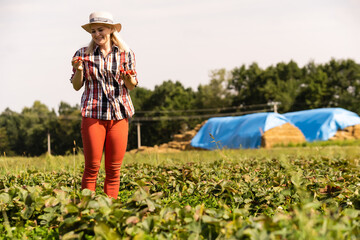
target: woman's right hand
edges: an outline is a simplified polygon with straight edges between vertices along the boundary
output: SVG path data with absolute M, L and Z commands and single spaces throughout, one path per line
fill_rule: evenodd
M 83 62 L 81 57 L 73 57 L 71 62 L 74 69 L 82 71 L 80 70 L 83 70 L 83 64 L 82 64 Z
M 83 85 L 83 74 L 84 76 L 82 69 L 83 71 L 83 60 L 82 58 L 78 56 L 79 57 L 73 57 L 71 62 L 74 69 L 76 70 L 74 76 L 73 74 L 72 81 L 73 87 L 77 92 Z

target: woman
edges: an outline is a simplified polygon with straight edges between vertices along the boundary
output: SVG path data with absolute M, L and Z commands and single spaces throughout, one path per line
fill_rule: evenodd
M 89 23 L 81 27 L 91 34 L 92 39 L 88 47 L 81 48 L 77 51 L 72 59 L 73 73 L 71 81 L 76 92 L 84 86 L 84 90 L 81 101 L 81 110 L 82 116 L 81 131 L 84 149 L 85 165 L 82 181 L 82 189 L 88 189 L 95 191 L 97 177 L 100 166 L 103 150 L 105 147 L 105 167 L 106 175 L 104 187 L 104 191 L 108 196 L 116 199 L 118 195 L 120 183 L 120 170 L 123 158 L 126 151 L 128 134 L 128 120 L 134 113 L 134 108 L 130 96 L 129 91 L 135 88 L 138 82 L 135 67 L 135 59 L 134 54 L 119 37 L 118 33 L 121 29 L 121 24 L 113 22 L 112 14 L 105 12 L 95 12 L 90 14 Z

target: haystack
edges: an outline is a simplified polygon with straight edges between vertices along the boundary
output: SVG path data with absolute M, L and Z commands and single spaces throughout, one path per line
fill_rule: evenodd
M 263 147 L 269 147 L 276 143 L 286 143 L 292 141 L 301 141 L 292 139 L 299 134 L 300 130 L 299 129 L 295 135 L 291 130 L 296 127 L 294 126 L 287 128 L 286 125 L 282 127 L 283 131 L 271 130 L 272 129 L 290 122 L 287 118 L 280 114 L 272 112 L 261 112 L 238 116 L 215 117 L 208 119 L 207 123 L 203 126 L 192 140 L 191 142 L 191 146 L 210 150 L 225 149 L 236 149 L 261 148 L 262 135 L 264 135 Z M 265 132 L 270 131 L 265 136 L 265 134 Z M 269 134 L 269 138 L 265 138 L 268 136 Z M 271 134 L 274 131 L 275 133 Z
M 173 141 L 171 141 L 167 143 L 162 144 L 159 146 L 155 145 L 154 147 L 149 147 L 143 146 L 137 149 L 134 149 L 130 151 L 131 153 L 144 152 L 148 153 L 155 152 L 161 153 L 172 152 L 177 152 L 187 150 L 192 150 L 197 149 L 190 145 L 191 141 L 200 129 L 206 122 L 207 121 L 205 121 L 201 123 L 196 125 L 195 128 L 185 132 L 181 134 L 175 134 L 173 137 Z
M 360 124 L 355 125 L 351 126 L 350 126 L 343 129 L 339 129 L 335 134 L 333 137 L 329 138 L 329 140 L 339 140 L 356 139 L 360 139 Z
M 333 137 L 337 133 L 339 129 L 344 129 L 338 133 L 339 138 L 343 139 L 345 138 L 350 138 L 353 134 L 343 133 L 349 131 L 349 133 L 354 131 L 351 129 L 346 129 L 350 126 L 354 126 L 360 124 L 360 119 L 359 115 L 353 112 L 340 108 L 322 108 L 318 109 L 313 109 L 294 112 L 282 114 L 287 118 L 297 127 L 302 131 L 305 137 L 308 142 L 319 141 L 324 141 L 328 140 Z
M 261 137 L 261 147 L 267 148 L 271 148 L 275 145 L 287 145 L 291 143 L 293 144 L 302 143 L 306 141 L 304 136 L 302 132 L 298 128 L 293 125 L 289 123 L 285 123 L 285 124 L 272 128 L 263 133 Z

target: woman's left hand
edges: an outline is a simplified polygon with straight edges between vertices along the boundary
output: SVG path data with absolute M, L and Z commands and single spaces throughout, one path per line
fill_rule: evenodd
M 134 72 L 132 71 L 125 71 L 121 72 L 121 79 L 123 79 L 126 87 L 130 90 L 134 89 L 137 83 L 135 78 L 134 76 Z

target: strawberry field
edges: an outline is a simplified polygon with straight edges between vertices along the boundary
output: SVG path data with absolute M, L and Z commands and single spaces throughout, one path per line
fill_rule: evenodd
M 81 155 L 64 157 L 22 158 L 0 158 L 1 175 L 0 182 L 0 239 L 252 239 L 357 239 L 360 235 L 360 178 L 359 151 L 357 147 L 325 147 L 321 148 L 305 148 L 262 150 L 248 150 L 204 152 L 191 152 L 171 154 L 133 155 L 128 154 L 122 168 L 120 192 L 117 200 L 108 199 L 102 192 L 102 185 L 105 175 L 103 169 L 99 172 L 98 185 L 96 193 L 86 190 L 80 191 L 83 159 Z

